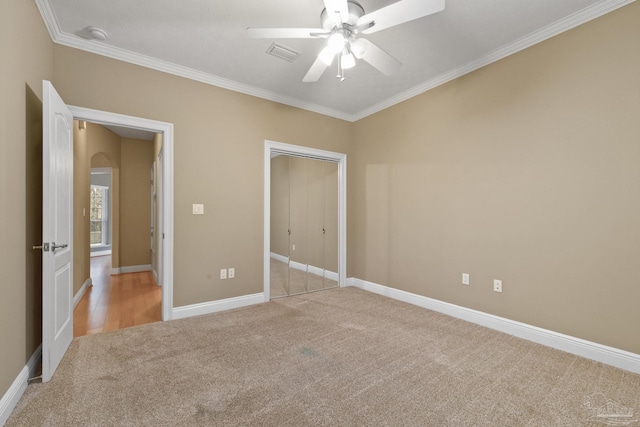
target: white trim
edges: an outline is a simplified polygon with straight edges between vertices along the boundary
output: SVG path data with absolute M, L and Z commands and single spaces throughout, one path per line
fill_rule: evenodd
M 606 14 L 631 3 L 636 0 L 603 0 L 491 52 L 484 56 L 415 86 L 403 92 L 353 114 L 348 113 L 305 101 L 281 95 L 271 91 L 244 84 L 231 80 L 112 46 L 93 40 L 87 40 L 61 31 L 49 0 L 35 0 L 52 40 L 56 43 L 167 73 L 238 92 L 344 120 L 354 122 L 434 88 L 534 45 Z
M 27 387 L 28 383 L 28 379 L 34 377 L 39 367 L 40 359 L 41 357 L 42 345 L 39 345 L 35 352 L 32 355 L 27 363 L 22 369 L 7 391 L 0 400 L 0 426 L 4 425 L 10 416 L 13 410 L 19 401 Z
M 284 263 L 288 263 L 289 262 L 289 258 L 285 256 L 272 252 L 271 251 L 270 256 L 271 258 Z
M 319 267 L 314 266 L 301 263 L 292 260 L 289 264 L 290 267 L 297 270 L 306 272 L 307 271 L 310 273 L 320 277 L 326 277 L 326 278 L 337 282 L 339 279 L 338 273 L 323 269 Z
M 29 368 L 25 365 L 18 375 L 0 401 L 0 426 L 4 425 L 26 389 L 29 376 Z
M 52 8 L 48 0 L 35 0 L 53 42 L 70 47 L 163 72 L 192 80 L 261 98 L 344 120 L 349 120 L 350 114 L 320 105 L 286 96 L 267 90 L 228 79 L 180 65 L 113 46 L 93 40 L 89 40 L 62 32 Z
M 640 355 L 626 351 L 527 324 L 464 307 L 381 285 L 355 278 L 349 278 L 347 284 L 364 290 L 445 314 L 460 319 L 496 330 L 553 348 L 629 371 L 640 374 Z
M 177 307 L 173 309 L 173 319 L 181 319 L 196 316 L 215 313 L 218 312 L 262 303 L 265 301 L 263 293 L 257 293 L 248 295 L 213 301 L 185 306 Z
M 90 172 L 91 174 L 102 175 L 106 174 L 107 175 L 111 175 L 113 170 L 113 168 L 111 167 L 94 167 L 96 168 L 91 168 Z
M 102 256 L 111 255 L 112 253 L 111 249 L 107 249 L 109 250 L 98 251 L 90 252 L 90 257 L 95 257 Z
M 271 246 L 270 239 L 271 167 L 272 154 L 275 153 L 298 156 L 302 155 L 306 157 L 337 162 L 338 166 L 338 183 L 339 187 L 338 196 L 338 272 L 336 280 L 341 287 L 346 286 L 347 250 L 346 230 L 347 210 L 347 158 L 346 154 L 265 140 L 264 165 L 264 197 L 263 201 L 264 209 L 263 269 L 264 279 L 263 288 L 265 301 L 270 301 L 270 266 Z
M 152 264 L 146 264 L 148 265 L 143 265 L 127 266 L 116 268 L 112 268 L 112 275 L 141 272 L 150 271 L 152 270 L 151 265 Z
M 79 290 L 74 297 L 73 302 L 73 307 L 75 308 L 80 301 L 89 286 L 92 286 L 92 278 L 87 278 Z
M 339 277 L 338 273 L 323 269 L 324 268 L 317 267 L 309 264 L 308 268 L 308 272 L 317 276 L 322 277 L 338 282 Z
M 174 133 L 173 124 L 165 122 L 97 110 L 73 106 L 68 106 L 75 119 L 106 125 L 117 125 L 159 133 L 163 133 L 162 162 L 163 184 L 161 197 L 163 201 L 162 212 L 162 219 L 164 238 L 161 267 L 163 270 L 160 275 L 163 279 L 162 294 L 162 320 L 171 320 L 173 311 L 173 253 L 174 237 L 173 233 L 174 223 L 174 168 L 173 164 L 174 156 Z
M 433 78 L 394 96 L 380 102 L 353 115 L 350 121 L 356 121 L 378 112 L 430 90 L 478 69 L 488 65 L 571 29 L 634 2 L 636 0 L 604 0 L 577 12 L 497 49 L 482 57 Z

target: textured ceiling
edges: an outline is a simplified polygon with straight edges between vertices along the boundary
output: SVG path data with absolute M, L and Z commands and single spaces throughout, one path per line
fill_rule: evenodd
M 55 42 L 202 81 L 208 83 L 352 121 L 366 116 L 624 5 L 633 0 L 447 0 L 445 11 L 365 36 L 403 63 L 402 70 L 387 77 L 362 60 L 346 73 L 346 80 L 340 82 L 330 67 L 316 83 L 303 83 L 302 79 L 324 45 L 322 39 L 291 39 L 275 40 L 249 39 L 246 27 L 320 27 L 320 14 L 323 8 L 323 0 L 185 0 L 178 2 L 174 0 L 35 0 Z M 274 41 L 301 54 L 293 63 L 265 54 Z M 366 13 L 391 4 L 395 0 L 359 0 Z M 97 26 L 108 33 L 106 41 L 88 40 L 87 26 Z

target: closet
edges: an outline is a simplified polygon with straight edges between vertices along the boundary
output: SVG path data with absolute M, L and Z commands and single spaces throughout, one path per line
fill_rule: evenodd
M 270 231 L 271 241 L 270 278 L 270 298 L 277 298 L 321 290 L 338 286 L 338 162 L 281 154 L 276 154 L 271 159 L 271 218 Z

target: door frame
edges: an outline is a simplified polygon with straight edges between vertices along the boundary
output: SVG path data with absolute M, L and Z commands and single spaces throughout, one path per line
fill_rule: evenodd
M 280 154 L 336 162 L 338 167 L 338 282 L 340 287 L 346 287 L 346 262 L 347 258 L 346 247 L 347 189 L 347 158 L 346 154 L 300 146 L 273 141 L 265 140 L 264 153 L 264 256 L 263 260 L 264 282 L 264 302 L 270 301 L 270 264 L 271 252 L 270 235 L 271 217 L 270 213 L 271 205 L 271 160 L 272 154 Z
M 161 147 L 157 157 L 156 180 L 156 192 L 157 198 L 156 200 L 158 212 L 161 212 L 165 202 L 163 197 L 164 185 L 163 183 L 164 173 L 163 165 L 164 161 L 164 157 L 163 153 L 164 147 Z M 164 240 L 161 236 L 156 238 L 156 256 L 158 260 L 162 260 L 164 255 Z M 162 261 L 159 269 L 156 265 L 156 280 L 158 285 L 163 286 L 164 280 L 163 274 L 168 271 L 162 269 Z M 163 221 L 165 215 L 159 214 L 156 219 L 156 236 L 158 236 L 158 230 L 164 230 Z M 173 253 L 173 238 L 172 236 L 171 241 L 172 255 Z M 173 286 L 172 283 L 173 274 L 171 272 L 171 287 Z M 173 228 L 173 219 L 171 216 L 171 223 Z M 173 206 L 173 200 L 171 200 L 171 206 Z M 172 316 L 172 305 L 170 308 Z M 173 174 L 172 176 L 172 186 L 173 184 Z
M 172 320 L 173 314 L 173 250 L 174 244 L 173 227 L 174 223 L 173 204 L 174 175 L 173 162 L 174 145 L 173 132 L 173 124 L 154 120 L 68 105 L 74 119 L 87 121 L 103 125 L 112 125 L 123 126 L 163 134 L 162 152 L 163 152 L 161 169 L 163 174 L 161 199 L 162 205 L 159 211 L 160 223 L 163 227 L 164 240 L 161 263 L 159 267 L 162 271 L 162 321 Z

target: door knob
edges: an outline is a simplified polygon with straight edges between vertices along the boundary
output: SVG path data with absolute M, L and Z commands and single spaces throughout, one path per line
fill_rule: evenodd
M 55 251 L 55 250 L 60 248 L 64 248 L 68 247 L 68 244 L 55 245 L 57 244 L 54 242 L 53 241 L 51 245 L 51 249 L 54 253 Z
M 36 245 L 32 246 L 32 249 L 36 250 L 37 249 L 41 249 L 46 252 L 47 251 L 49 251 L 49 244 L 47 243 L 45 243 L 41 245 Z

